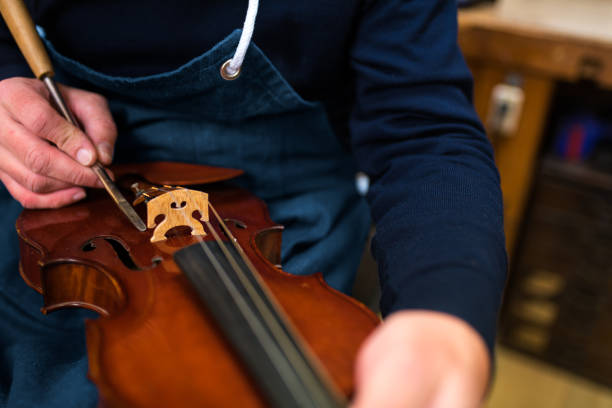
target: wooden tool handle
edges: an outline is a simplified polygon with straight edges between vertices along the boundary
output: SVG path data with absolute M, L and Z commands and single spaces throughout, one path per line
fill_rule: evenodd
M 0 12 L 18 46 L 36 77 L 41 79 L 45 76 L 53 77 L 53 68 L 48 55 L 42 42 L 37 32 L 33 21 L 23 1 L 21 0 L 0 0 Z

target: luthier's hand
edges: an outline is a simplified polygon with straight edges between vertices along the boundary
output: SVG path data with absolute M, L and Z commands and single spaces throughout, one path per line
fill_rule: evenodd
M 83 127 L 88 136 L 67 122 L 50 104 L 48 91 L 40 80 L 15 77 L 0 81 L 0 178 L 11 195 L 26 208 L 57 208 L 82 199 L 86 195 L 83 186 L 102 187 L 97 178 L 89 166 L 97 160 L 106 165 L 111 163 L 117 132 L 105 99 L 100 95 L 60 85 L 60 90 L 67 104 Z
M 392 314 L 366 341 L 359 353 L 356 369 L 356 395 L 352 408 L 369 408 L 374 407 L 397 408 L 473 408 L 480 406 L 488 383 L 490 366 L 489 356 L 484 342 L 474 329 L 464 322 L 455 317 L 441 313 L 426 311 L 403 311 Z

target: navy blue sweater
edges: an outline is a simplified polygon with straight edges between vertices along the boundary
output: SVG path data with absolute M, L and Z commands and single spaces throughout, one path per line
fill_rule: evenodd
M 456 0 L 310 0 L 306 2 L 262 1 L 253 39 L 304 99 L 324 102 L 336 135 L 351 148 L 362 170 L 373 180 L 368 197 L 377 231 L 372 250 L 380 266 L 383 314 L 406 308 L 439 310 L 461 317 L 478 330 L 492 348 L 499 305 L 505 278 L 506 262 L 499 181 L 490 146 L 471 104 L 471 78 L 458 48 L 456 38 Z M 172 70 L 211 47 L 243 23 L 247 1 L 149 0 L 26 0 L 37 24 L 42 25 L 58 51 L 104 73 L 129 77 Z M 0 29 L 0 78 L 31 75 L 4 25 Z

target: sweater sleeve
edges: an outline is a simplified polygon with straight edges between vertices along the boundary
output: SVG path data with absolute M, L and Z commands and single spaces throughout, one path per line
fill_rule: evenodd
M 457 44 L 456 0 L 373 0 L 363 11 L 351 52 L 351 64 L 354 76 L 355 100 L 350 123 L 352 148 L 360 166 L 372 179 L 368 199 L 377 228 L 372 250 L 379 264 L 382 290 L 381 309 L 384 315 L 402 309 L 425 309 L 450 313 L 468 322 L 482 335 L 491 351 L 493 347 L 498 311 L 504 285 L 507 265 L 503 227 L 503 213 L 499 179 L 490 144 L 472 106 L 472 86 L 471 77 Z

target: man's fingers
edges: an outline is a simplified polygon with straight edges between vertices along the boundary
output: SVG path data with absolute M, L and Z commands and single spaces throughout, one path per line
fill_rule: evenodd
M 34 173 L 28 169 L 4 148 L 0 146 L 0 157 L 1 169 L 11 177 L 15 181 L 27 190 L 36 193 L 48 193 L 72 187 L 75 185 L 42 175 Z
M 460 374 L 446 380 L 443 386 L 440 387 L 440 391 L 436 396 L 434 401 L 430 404 L 430 408 L 444 408 L 448 407 L 459 408 L 474 408 L 481 407 L 482 403 L 482 390 L 476 389 L 471 385 L 473 384 Z
M 33 134 L 52 142 L 60 149 L 83 165 L 88 166 L 94 163 L 97 159 L 96 150 L 86 134 L 71 124 L 56 111 L 47 100 L 48 92 L 41 89 L 38 81 L 26 82 L 27 78 L 20 81 L 15 81 L 4 84 L 1 99 L 4 107 L 14 120 L 21 124 Z
M 406 349 L 407 345 L 400 336 L 389 336 L 379 331 L 374 333 L 366 341 L 358 355 L 355 374 L 356 386 L 356 395 L 350 408 L 365 408 L 377 406 L 383 406 L 387 408 L 420 408 L 428 406 L 435 393 L 437 383 L 428 380 L 422 371 L 418 356 L 414 350 Z
M 37 209 L 38 208 L 57 208 L 62 207 L 83 199 L 86 195 L 84 189 L 77 187 L 72 187 L 65 189 L 52 192 L 53 193 L 41 194 L 35 193 L 26 189 L 4 172 L 0 171 L 0 178 L 11 195 L 25 208 Z
M 116 126 L 110 112 L 106 99 L 101 95 L 69 87 L 59 86 L 69 107 L 83 126 L 85 132 L 90 138 L 97 150 L 99 161 L 108 166 L 112 161 L 113 154 L 117 133 Z
M 355 375 L 356 393 L 352 408 L 365 408 L 373 406 L 390 407 L 431 408 L 453 407 L 462 408 L 476 408 L 480 405 L 487 384 L 489 369 L 489 358 L 485 343 L 478 333 L 470 326 L 459 318 L 438 312 L 413 310 L 395 312 L 382 323 L 368 338 L 362 346 L 357 358 Z
M 103 187 L 90 166 L 98 160 L 109 164 L 116 137 L 116 130 L 105 101 L 102 97 L 83 91 L 74 91 L 68 87 L 61 87 L 60 91 L 68 95 L 69 105 L 75 111 L 87 130 L 93 134 L 92 139 L 77 127 L 72 125 L 54 109 L 48 90 L 41 81 L 30 78 L 11 78 L 0 81 L 0 178 L 8 190 L 25 208 L 46 208 L 64 206 L 84 197 L 83 186 Z
M 372 378 L 368 383 L 362 385 L 362 387 L 357 393 L 354 400 L 351 405 L 351 408 L 365 408 L 383 406 L 386 408 L 421 408 L 429 406 L 429 402 L 433 396 L 433 389 L 428 392 L 418 388 L 418 384 L 414 384 L 407 383 L 406 378 L 398 378 L 392 382 L 386 372 L 371 372 Z
M 4 148 L 18 160 L 26 168 L 33 173 L 43 176 L 50 177 L 71 184 L 81 186 L 99 187 L 98 179 L 91 169 L 80 165 L 64 153 L 33 134 L 27 129 L 20 124 L 7 118 L 3 118 L 0 112 L 0 121 L 4 122 L 3 131 L 6 137 L 12 139 L 12 143 L 4 144 Z M 0 162 L 0 168 L 7 172 L 9 171 Z

